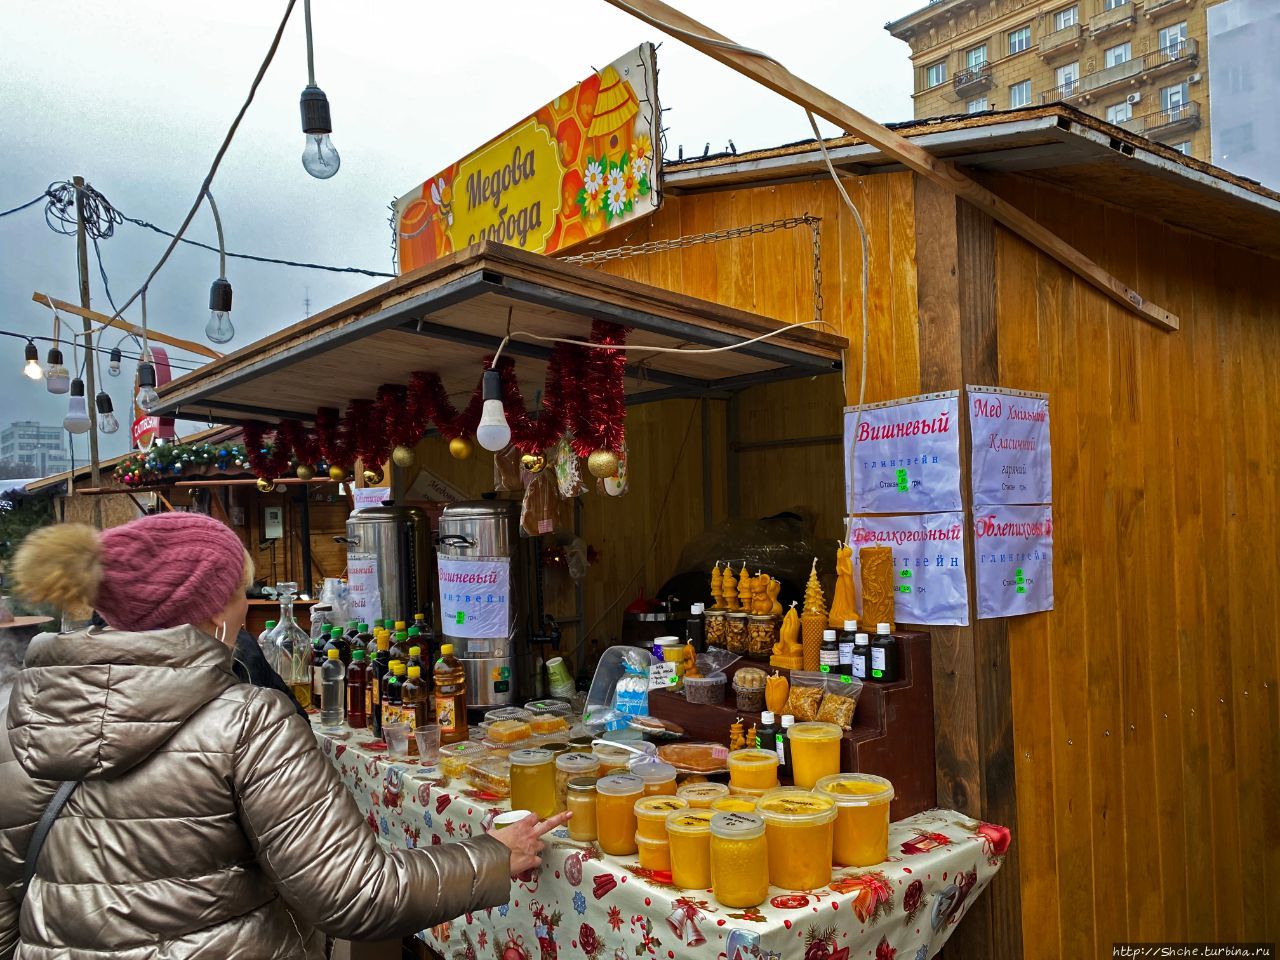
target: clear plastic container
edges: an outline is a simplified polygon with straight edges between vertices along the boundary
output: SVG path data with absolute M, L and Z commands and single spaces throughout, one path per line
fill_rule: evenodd
M 690 703 L 707 704 L 718 704 L 724 701 L 727 678 L 725 674 L 721 673 L 703 677 L 685 677 L 683 687 L 686 701 Z
M 610 743 L 597 741 L 593 745 L 592 751 L 599 764 L 599 775 L 603 776 L 616 772 L 626 772 L 630 763 L 640 755 L 655 756 L 657 751 L 656 744 L 642 741 L 630 743 L 625 747 Z
M 688 802 L 690 808 L 701 809 L 709 809 L 714 801 L 729 795 L 729 789 L 727 785 L 721 783 L 707 782 L 686 783 L 677 789 L 676 795 Z
M 596 812 L 597 798 L 595 777 L 572 778 L 567 784 L 566 807 L 573 815 L 566 826 L 571 839 L 582 841 L 593 841 L 597 839 L 597 825 Z
M 712 801 L 710 808 L 713 812 L 738 813 L 755 813 L 757 802 L 756 797 L 750 796 L 732 795 L 719 798 Z
M 410 725 L 406 723 L 385 723 L 383 727 L 383 736 L 388 746 L 388 756 L 394 759 L 403 759 L 408 757 L 408 743 L 410 735 Z
M 569 781 L 576 778 L 590 778 L 593 782 L 598 774 L 598 763 L 593 756 L 587 754 L 566 752 L 555 757 L 557 805 L 559 810 L 567 809 L 567 790 Z
M 455 779 L 463 776 L 469 763 L 485 756 L 488 752 L 481 744 L 469 741 L 441 746 L 439 764 L 443 775 L 449 779 Z
M 758 907 L 769 895 L 769 862 L 764 820 L 760 816 L 750 813 L 717 813 L 711 819 L 710 860 L 713 895 L 722 906 L 733 908 Z
M 648 839 L 665 841 L 667 837 L 665 823 L 670 813 L 688 808 L 687 801 L 672 795 L 655 795 L 653 796 L 643 796 L 634 803 L 633 808 L 637 822 L 637 834 Z
M 665 838 L 660 840 L 637 834 L 635 840 L 638 850 L 639 864 L 641 868 L 656 873 L 670 873 L 672 866 L 669 844 Z
M 554 715 L 567 716 L 572 712 L 569 704 L 561 700 L 553 699 L 541 699 L 528 702 L 524 706 L 524 710 L 533 716 L 546 715 Z
M 836 802 L 837 810 L 834 833 L 833 856 L 835 863 L 845 866 L 867 867 L 882 863 L 888 856 L 888 831 L 890 819 L 890 802 L 894 796 L 893 784 L 887 779 L 869 774 L 848 773 L 823 777 L 817 784 L 816 791 Z
M 788 732 L 788 746 L 790 747 L 793 783 L 797 788 L 812 789 L 821 778 L 840 772 L 840 753 L 843 731 L 839 725 L 814 721 L 794 724 Z
M 510 763 L 505 757 L 487 756 L 468 763 L 464 777 L 473 788 L 496 797 L 509 797 L 511 788 L 510 777 Z
M 504 720 L 511 720 L 527 722 L 531 719 L 532 715 L 529 711 L 515 707 L 502 707 L 489 710 L 484 716 L 483 721 L 485 725 Z
M 644 783 L 644 795 L 674 795 L 676 791 L 676 782 L 677 772 L 675 767 L 663 761 L 651 758 L 637 758 L 629 763 L 629 773 L 640 778 Z
M 731 752 L 727 759 L 731 787 L 745 788 L 751 790 L 768 790 L 778 786 L 778 759 L 776 751 L 760 749 L 748 748 Z
M 553 816 L 557 808 L 554 756 L 548 751 L 536 749 L 522 749 L 511 752 L 509 759 L 510 765 L 511 806 L 530 810 L 543 819 Z
M 715 812 L 708 809 L 687 809 L 670 813 L 665 823 L 670 848 L 672 879 L 673 884 L 679 888 L 702 890 L 709 889 L 712 884 L 710 861 L 710 824 Z
M 827 796 L 800 789 L 784 789 L 771 792 L 759 801 L 757 811 L 765 820 L 769 859 L 769 879 L 773 885 L 790 890 L 810 890 L 825 886 L 831 882 L 834 822 L 837 814 L 835 802 Z
M 589 691 L 583 721 L 594 728 L 620 732 L 627 730 L 631 717 L 648 715 L 648 693 L 649 671 L 655 660 L 649 651 L 629 646 L 612 646 L 602 654 Z
M 636 777 L 625 774 L 614 774 L 599 778 L 596 783 L 596 821 L 598 842 L 602 851 L 613 856 L 627 856 L 637 852 L 635 837 L 637 823 L 634 810 L 634 802 L 643 796 L 643 781 Z

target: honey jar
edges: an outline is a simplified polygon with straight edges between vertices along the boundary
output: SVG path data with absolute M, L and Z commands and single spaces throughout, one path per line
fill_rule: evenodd
M 566 799 L 566 807 L 573 815 L 567 825 L 568 834 L 571 839 L 582 841 L 593 841 L 597 839 L 596 807 L 597 798 L 595 778 L 591 777 L 569 779 L 567 784 Z
M 677 796 L 687 801 L 690 808 L 709 809 L 715 800 L 729 795 L 729 788 L 725 784 L 709 782 L 685 783 L 676 790 Z
M 513 809 L 527 809 L 537 814 L 539 818 L 545 819 L 557 813 L 557 805 L 554 755 L 548 751 L 537 749 L 514 750 L 509 756 L 510 768 L 511 804 Z
M 637 822 L 637 836 L 649 839 L 666 841 L 667 837 L 665 824 L 669 814 L 675 811 L 686 809 L 688 805 L 686 801 L 678 797 L 669 795 L 656 795 L 652 796 L 643 796 L 635 802 L 633 807 Z
M 758 907 L 769 895 L 769 862 L 764 820 L 760 816 L 750 813 L 718 813 L 711 817 L 709 855 L 713 895 L 722 906 L 733 908 Z
M 840 753 L 843 731 L 837 724 L 818 722 L 803 722 L 794 724 L 788 732 L 787 737 L 791 755 L 792 777 L 795 787 L 811 790 L 822 777 L 840 772 Z
M 636 834 L 635 840 L 638 850 L 640 868 L 655 872 L 668 873 L 672 870 L 672 863 L 669 844 L 665 837 L 660 840 Z
M 634 759 L 630 764 L 628 773 L 641 779 L 644 783 L 644 795 L 675 795 L 677 770 L 671 764 L 652 758 Z
M 778 786 L 778 759 L 776 751 L 750 748 L 732 751 L 727 758 L 731 787 L 745 788 L 751 790 L 767 790 Z
M 810 890 L 825 886 L 831 882 L 834 821 L 837 813 L 835 802 L 827 796 L 796 789 L 785 789 L 772 792 L 760 800 L 757 808 L 765 823 L 769 862 L 769 879 L 773 885 L 790 890 Z
M 837 809 L 834 833 L 833 856 L 834 862 L 841 865 L 862 867 L 880 864 L 887 858 L 890 803 L 894 796 L 893 786 L 887 779 L 869 774 L 849 773 L 827 776 L 818 781 L 817 791 L 835 802 Z
M 680 889 L 708 890 L 712 886 L 710 859 L 710 824 L 715 813 L 709 809 L 687 809 L 672 812 L 667 816 L 666 829 L 670 848 L 672 883 Z
M 558 809 L 563 810 L 567 808 L 567 785 L 570 780 L 579 777 L 586 777 L 594 780 L 598 773 L 598 763 L 592 755 L 579 753 L 564 753 L 555 757 L 555 778 Z
M 624 774 L 613 774 L 598 779 L 596 783 L 596 822 L 598 843 L 603 852 L 615 856 L 627 856 L 637 852 L 635 837 L 637 826 L 634 804 L 643 794 L 644 783 L 639 778 Z
M 754 813 L 756 809 L 756 799 L 752 796 L 743 796 L 734 795 L 717 798 L 711 802 L 710 809 L 714 812 L 747 813 Z

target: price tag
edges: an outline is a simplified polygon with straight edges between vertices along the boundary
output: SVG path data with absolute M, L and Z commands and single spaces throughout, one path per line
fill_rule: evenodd
M 909 486 L 907 470 L 900 468 L 896 470 L 896 479 L 898 492 L 908 492 Z
M 649 673 L 649 690 L 656 690 L 674 687 L 677 682 L 677 662 L 662 662 L 651 666 Z

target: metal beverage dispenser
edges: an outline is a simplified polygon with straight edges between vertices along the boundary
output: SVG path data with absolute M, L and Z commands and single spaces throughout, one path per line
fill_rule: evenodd
M 516 659 L 525 646 L 525 614 L 520 593 L 522 577 L 518 503 L 496 500 L 455 503 L 443 509 L 436 539 L 442 643 L 453 643 L 455 656 L 465 667 L 469 706 L 490 707 L 510 704 L 516 700 Z
M 367 622 L 384 617 L 412 620 L 415 613 L 427 611 L 430 586 L 430 521 L 422 510 L 412 507 L 384 505 L 358 510 L 350 514 L 346 525 L 347 535 L 335 539 L 347 545 L 348 573 L 352 616 Z

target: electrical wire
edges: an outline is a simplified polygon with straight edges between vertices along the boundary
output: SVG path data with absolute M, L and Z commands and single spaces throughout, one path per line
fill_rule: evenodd
M 5 336 L 17 339 L 61 344 L 54 337 L 38 335 L 30 335 L 7 330 L 0 330 L 0 336 Z M 188 372 L 198 369 L 198 367 L 177 363 L 171 360 L 170 367 Z M 121 355 L 123 359 L 142 360 L 143 356 L 139 353 L 126 352 L 122 350 Z M 110 353 L 111 348 L 95 346 L 89 349 L 95 353 Z M 73 340 L 83 337 L 83 333 L 73 332 Z M 82 344 L 79 349 L 86 349 Z
M 11 208 L 0 213 L 0 218 L 8 216 L 29 208 L 46 199 L 48 193 L 42 193 L 41 195 L 21 205 Z

